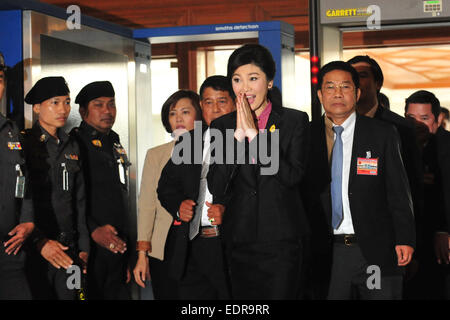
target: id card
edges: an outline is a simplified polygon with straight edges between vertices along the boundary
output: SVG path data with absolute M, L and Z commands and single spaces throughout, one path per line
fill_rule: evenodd
M 357 175 L 377 175 L 378 173 L 378 158 L 357 158 Z
M 18 198 L 24 198 L 25 194 L 25 177 L 23 176 L 17 176 L 16 180 L 15 197 Z
M 21 168 L 19 164 L 16 164 L 16 167 L 15 167 L 17 174 L 16 182 L 15 195 L 16 198 L 24 198 L 25 194 L 25 177 L 22 172 Z
M 63 166 L 62 180 L 63 182 L 62 187 L 64 191 L 69 191 L 69 177 L 67 169 L 65 163 L 61 163 L 62 168 Z
M 120 181 L 122 184 L 126 184 L 125 175 L 125 171 L 123 163 L 122 164 L 121 159 L 118 159 L 118 163 L 119 177 Z

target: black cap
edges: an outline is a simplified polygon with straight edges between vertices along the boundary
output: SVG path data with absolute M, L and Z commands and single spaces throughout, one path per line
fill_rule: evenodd
M 36 82 L 36 83 L 28 93 L 25 97 L 25 102 L 29 104 L 38 104 L 44 101 L 53 97 L 69 95 L 70 91 L 64 78 L 62 77 L 45 77 Z
M 114 97 L 115 93 L 112 84 L 108 81 L 96 81 L 98 82 L 93 82 L 83 87 L 76 97 L 75 102 L 81 106 L 86 106 L 92 100 L 101 97 Z

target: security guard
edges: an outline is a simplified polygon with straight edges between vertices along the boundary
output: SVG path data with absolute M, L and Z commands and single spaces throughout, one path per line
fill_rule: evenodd
M 121 144 L 118 134 L 111 130 L 116 118 L 115 92 L 110 82 L 106 81 L 89 83 L 78 94 L 75 101 L 80 106 L 79 111 L 83 120 L 79 127 L 72 130 L 71 135 L 75 136 L 79 143 L 84 161 L 84 170 L 87 189 L 87 221 L 90 234 L 93 241 L 89 263 L 88 278 L 89 295 L 91 299 L 125 300 L 131 298 L 126 284 L 129 280 L 129 275 L 127 247 L 128 235 L 128 168 L 130 164 L 125 150 Z
M 34 229 L 33 218 L 34 220 L 32 203 L 26 184 L 28 181 L 26 174 L 25 161 L 17 127 L 10 121 L 0 114 L 0 236 L 2 244 L 0 251 L 0 300 L 10 299 L 19 300 L 31 299 L 31 295 L 24 271 L 25 263 L 25 251 L 21 249 L 24 242 Z M 3 56 L 0 52 L 0 100 L 2 99 L 5 87 L 6 79 L 6 68 L 4 62 Z
M 82 276 L 81 269 L 85 272 L 89 249 L 89 238 L 85 218 L 85 194 L 84 179 L 80 169 L 80 154 L 78 145 L 75 140 L 65 133 L 62 128 L 65 124 L 70 112 L 70 104 L 69 89 L 63 77 L 47 77 L 39 80 L 24 98 L 26 103 L 33 105 L 33 111 L 39 116 L 32 128 L 25 131 L 24 149 L 32 187 L 36 227 L 32 237 L 33 242 L 37 250 L 30 260 L 29 266 L 30 286 L 35 299 L 50 299 L 71 300 L 76 299 Z M 78 269 L 70 267 L 77 264 Z

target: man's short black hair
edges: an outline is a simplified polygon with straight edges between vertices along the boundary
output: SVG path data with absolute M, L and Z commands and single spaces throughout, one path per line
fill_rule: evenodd
M 408 111 L 409 103 L 431 104 L 431 110 L 435 118 L 436 123 L 441 112 L 440 102 L 436 96 L 432 93 L 428 91 L 424 90 L 419 90 L 410 95 L 405 101 L 405 113 L 409 112 Z
M 382 70 L 378 63 L 372 58 L 367 55 L 363 56 L 364 55 L 359 55 L 354 57 L 347 61 L 349 63 L 352 65 L 360 62 L 364 62 L 370 65 L 370 66 L 375 82 L 379 84 L 381 89 L 382 85 L 383 87 L 384 78 Z
M 388 97 L 384 94 L 380 92 L 378 94 L 378 101 L 381 106 L 387 109 L 390 109 L 390 102 Z
M 347 72 L 351 74 L 352 78 L 355 88 L 355 93 L 359 86 L 359 76 L 355 68 L 352 67 L 349 63 L 342 61 L 332 61 L 321 68 L 318 75 L 318 89 L 321 90 L 323 82 L 324 76 L 328 73 L 335 70 L 339 70 Z
M 444 118 L 448 120 L 449 118 L 450 120 L 450 114 L 448 109 L 444 107 L 441 106 L 441 111 L 444 115 Z
M 203 94 L 205 89 L 207 88 L 211 88 L 218 91 L 225 91 L 229 93 L 230 97 L 233 97 L 233 91 L 231 85 L 228 78 L 224 76 L 220 75 L 215 75 L 207 78 L 202 84 L 199 91 L 200 99 L 201 101 L 203 98 Z

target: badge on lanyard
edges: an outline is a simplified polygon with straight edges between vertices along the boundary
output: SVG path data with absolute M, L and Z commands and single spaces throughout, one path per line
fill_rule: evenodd
M 102 144 L 100 140 L 98 139 L 94 139 L 93 141 L 92 139 L 92 144 L 97 147 L 102 147 Z
M 125 178 L 125 170 L 122 156 L 121 158 L 117 159 L 119 174 L 120 181 L 123 185 L 124 184 L 126 183 Z
M 8 148 L 11 150 L 22 150 L 21 143 L 19 142 L 8 142 Z
M 357 175 L 377 175 L 378 171 L 378 158 L 371 158 L 371 151 L 367 151 L 366 154 L 366 158 L 357 158 Z
M 16 198 L 24 198 L 25 194 L 25 178 L 23 175 L 21 168 L 19 164 L 16 164 L 16 167 L 15 167 L 17 174 L 16 182 L 15 195 Z
M 63 168 L 63 184 L 62 186 L 64 191 L 69 191 L 69 181 L 68 172 L 66 167 L 66 163 L 61 163 L 61 165 Z

